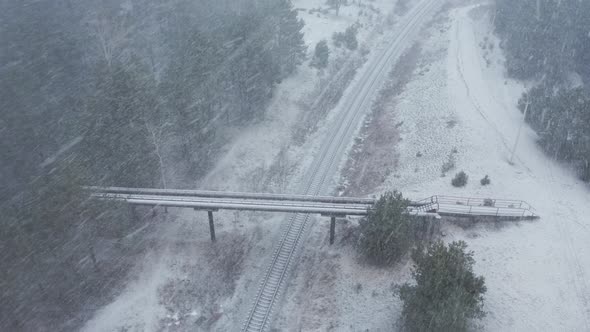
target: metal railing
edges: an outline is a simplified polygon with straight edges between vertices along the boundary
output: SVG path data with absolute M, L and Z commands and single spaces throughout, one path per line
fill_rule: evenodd
M 435 195 L 417 202 L 422 203 L 426 206 L 430 204 L 436 204 L 438 207 L 437 212 L 441 215 L 468 215 L 487 216 L 508 217 L 535 218 L 539 217 L 533 207 L 525 201 L 518 200 L 487 198 L 466 197 Z

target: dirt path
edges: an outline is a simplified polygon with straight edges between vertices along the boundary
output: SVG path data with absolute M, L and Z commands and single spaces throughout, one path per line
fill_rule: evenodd
M 589 186 L 582 182 L 566 167 L 548 158 L 537 146 L 535 133 L 524 125 L 513 165 L 509 161 L 522 117 L 516 106 L 524 87 L 522 83 L 505 78 L 504 59 L 490 25 L 490 7 L 477 5 L 464 6 L 459 4 L 445 20 L 439 21 L 424 40 L 420 73 L 412 79 L 398 99 L 395 123 L 402 123 L 397 129 L 401 139 L 397 147 L 399 166 L 376 191 L 398 189 L 411 198 L 419 199 L 435 194 L 518 199 L 522 199 L 534 206 L 542 218 L 537 221 L 492 225 L 478 224 L 465 229 L 444 222 L 442 232 L 444 241 L 465 240 L 476 255 L 476 272 L 485 277 L 488 291 L 485 297 L 486 316 L 481 322 L 482 329 L 488 331 L 585 331 L 589 329 L 590 223 Z M 327 287 L 333 291 L 327 303 L 335 303 L 321 328 L 316 328 L 317 318 L 307 313 L 294 316 L 310 322 L 309 328 L 342 330 L 389 329 L 394 324 L 402 307 L 394 291 L 396 285 L 410 280 L 408 264 L 403 264 L 391 269 L 376 269 L 360 264 L 350 247 L 340 246 L 321 257 L 310 252 L 302 275 L 322 276 L 334 265 L 339 276 L 336 280 L 328 279 Z M 456 166 L 452 173 L 464 170 L 470 178 L 466 188 L 453 188 L 448 177 L 441 177 L 441 167 L 451 150 L 456 150 Z M 312 298 L 310 308 L 318 308 L 312 301 L 325 301 L 323 293 L 309 286 L 300 292 Z M 478 181 L 488 174 L 492 182 L 490 186 L 481 186 Z
M 522 84 L 503 78 L 503 59 L 489 25 L 489 7 L 474 6 L 457 10 L 454 14 L 448 66 L 450 87 L 454 89 L 451 101 L 458 113 L 464 135 L 469 145 L 465 147 L 464 166 L 472 175 L 478 168 L 491 175 L 495 188 L 490 188 L 488 194 L 503 197 L 521 198 L 535 206 L 542 218 L 539 222 L 524 224 L 497 232 L 480 232 L 477 239 L 468 240 L 480 260 L 479 270 L 487 278 L 489 315 L 485 325 L 488 330 L 589 330 L 589 306 L 588 277 L 590 273 L 590 245 L 587 240 L 590 224 L 587 186 L 576 179 L 574 174 L 542 153 L 535 143 L 536 135 L 525 125 L 517 151 L 516 163 L 513 167 L 508 162 L 522 116 L 516 107 L 519 92 L 523 90 Z M 488 51 L 484 50 L 481 43 L 487 43 Z M 492 52 L 489 45 L 496 45 Z M 485 192 L 482 188 L 475 193 Z

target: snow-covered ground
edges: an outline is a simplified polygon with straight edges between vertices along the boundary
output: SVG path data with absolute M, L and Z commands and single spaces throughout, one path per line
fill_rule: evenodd
M 535 144 L 535 133 L 524 125 L 513 165 L 508 162 L 522 117 L 515 104 L 524 89 L 522 84 L 505 77 L 501 52 L 489 22 L 489 7 L 484 4 L 460 6 L 444 13 L 423 35 L 421 59 L 416 74 L 397 99 L 394 120 L 401 140 L 396 147 L 397 168 L 376 192 L 398 189 L 411 198 L 421 198 L 436 194 L 523 199 L 535 207 L 542 219 L 532 222 L 507 223 L 502 227 L 479 225 L 466 229 L 443 223 L 444 240 L 466 240 L 477 259 L 476 272 L 485 277 L 488 290 L 485 299 L 487 316 L 480 324 L 488 331 L 573 331 L 590 330 L 590 241 L 590 209 L 588 188 L 565 167 L 547 158 Z M 233 330 L 240 327 L 244 316 L 239 310 L 247 305 L 270 250 L 284 216 L 278 215 L 224 212 L 216 213 L 218 249 L 209 244 L 206 214 L 182 211 L 171 219 L 170 225 L 163 225 L 158 245 L 138 266 L 137 276 L 111 304 L 100 310 L 85 328 L 91 331 L 129 330 L 133 331 L 206 329 Z M 290 283 L 290 298 L 281 310 L 276 327 L 291 330 L 390 330 L 399 316 L 401 304 L 394 294 L 395 287 L 410 280 L 410 262 L 406 261 L 392 269 L 376 269 L 359 262 L 350 246 L 327 246 L 326 233 L 312 232 L 295 278 Z M 242 190 L 292 191 L 293 181 L 306 166 L 317 146 L 320 133 L 313 134 L 302 146 L 292 146 L 291 130 L 299 119 L 299 100 L 310 93 L 317 81 L 315 70 L 303 65 L 297 74 L 280 84 L 265 120 L 242 131 L 209 175 L 194 185 L 203 188 Z M 309 13 L 309 9 L 325 6 L 323 0 L 294 0 L 306 25 L 306 40 L 311 51 L 316 42 L 344 29 L 357 20 L 359 9 L 352 6 L 342 7 L 340 15 Z M 200 283 L 199 289 L 214 288 L 220 284 L 210 279 L 220 272 L 211 258 L 228 259 L 221 247 L 225 241 L 226 247 L 236 243 L 245 248 L 239 255 L 239 273 L 232 294 L 209 294 L 203 299 L 194 294 L 194 303 L 178 300 L 188 295 L 165 291 L 192 282 Z M 450 185 L 451 175 L 463 169 L 471 178 L 466 188 L 457 189 Z M 384 14 L 374 16 L 373 22 L 383 21 L 395 2 L 381 0 L 369 2 Z M 378 39 L 366 16 L 359 16 L 365 26 L 360 35 L 370 45 Z M 441 166 L 456 147 L 456 169 L 441 178 Z M 483 188 L 478 182 L 486 174 L 491 177 L 492 184 Z M 337 237 L 344 236 L 346 226 L 338 224 Z M 284 166 L 272 168 L 278 161 Z
M 303 111 L 301 106 L 302 100 L 312 94 L 319 80 L 316 70 L 304 63 L 293 76 L 283 81 L 278 88 L 274 98 L 267 111 L 268 115 L 264 121 L 243 129 L 233 142 L 227 146 L 227 151 L 211 172 L 197 183 L 197 187 L 221 190 L 227 189 L 249 191 L 263 190 L 279 192 L 293 192 L 293 187 L 276 185 L 271 183 L 269 188 L 259 188 L 252 177 L 254 171 L 266 172 L 276 160 L 281 150 L 285 151 L 288 167 L 304 171 L 312 156 L 323 133 L 314 133 L 303 146 L 294 146 L 292 139 L 292 132 Z M 387 15 L 392 11 L 396 1 L 378 0 L 368 2 L 361 7 L 351 0 L 350 5 L 341 7 L 338 15 L 326 5 L 324 0 L 293 0 L 293 6 L 300 11 L 298 15 L 305 24 L 303 29 L 305 42 L 308 47 L 309 59 L 312 55 L 317 42 L 323 39 L 330 41 L 330 61 L 334 61 L 338 57 L 344 61 L 345 48 L 336 48 L 331 43 L 333 33 L 342 32 L 357 22 L 362 24 L 357 36 L 360 46 L 370 49 L 379 45 L 382 30 L 386 27 Z M 323 12 L 315 11 L 321 8 Z M 320 110 L 310 110 L 316 112 Z
M 264 267 L 285 216 L 281 214 L 271 214 L 222 211 L 215 213 L 216 230 L 218 241 L 214 246 L 209 241 L 206 213 L 186 210 L 170 210 L 166 223 L 158 226 L 156 245 L 138 265 L 124 290 L 112 303 L 98 310 L 84 328 L 88 331 L 108 331 L 127 330 L 132 331 L 237 330 L 246 314 L 240 310 L 248 307 L 251 293 L 256 290 L 259 273 Z M 321 130 L 310 135 L 305 143 L 296 145 L 292 143 L 292 129 L 301 119 L 301 101 L 318 88 L 318 72 L 304 63 L 294 75 L 280 84 L 267 111 L 268 116 L 262 121 L 240 130 L 235 139 L 225 147 L 222 156 L 206 177 L 184 187 L 221 190 L 291 192 L 296 185 L 295 181 L 311 161 L 322 137 Z M 395 1 L 380 0 L 369 2 L 375 10 L 355 5 L 343 6 L 338 16 L 332 11 L 310 14 L 309 9 L 326 7 L 324 0 L 295 0 L 294 4 L 305 23 L 305 38 L 310 55 L 316 42 L 322 39 L 331 40 L 332 33 L 342 31 L 357 21 L 363 25 L 358 34 L 359 44 L 370 48 L 380 41 L 379 27 L 384 22 Z M 344 56 L 344 51 L 333 50 L 333 56 Z M 226 274 L 227 269 L 234 272 L 230 275 Z
M 575 175 L 562 165 L 547 158 L 535 143 L 536 135 L 527 125 L 523 126 L 513 166 L 509 162 L 523 116 L 515 106 L 524 89 L 523 83 L 506 78 L 500 49 L 490 23 L 490 6 L 476 5 L 456 9 L 451 12 L 449 29 L 434 39 L 432 53 L 444 52 L 445 57 L 433 63 L 430 71 L 407 87 L 407 98 L 400 98 L 399 117 L 405 123 L 401 148 L 401 178 L 391 178 L 386 187 L 400 189 L 412 197 L 425 197 L 433 194 L 522 199 L 531 204 L 541 216 L 540 221 L 509 224 L 497 230 L 481 225 L 467 231 L 446 224 L 446 240 L 465 240 L 474 251 L 477 262 L 476 271 L 485 277 L 488 290 L 486 297 L 487 316 L 481 324 L 489 331 L 505 330 L 572 331 L 589 330 L 590 311 L 590 243 L 587 239 L 590 234 L 590 211 L 588 186 L 577 179 Z M 459 189 L 451 186 L 449 177 L 440 178 L 440 167 L 453 146 L 457 148 L 457 170 L 464 170 L 471 177 L 467 187 Z M 478 181 L 488 173 L 493 184 L 482 187 Z M 417 150 L 422 151 L 423 157 L 416 157 Z M 420 167 L 420 172 L 414 172 L 414 166 Z
M 489 331 L 506 330 L 573 331 L 590 330 L 590 241 L 590 204 L 588 186 L 577 179 L 575 175 L 563 166 L 547 158 L 536 144 L 534 132 L 527 126 L 523 128 L 516 155 L 514 166 L 508 163 L 522 117 L 515 105 L 523 89 L 522 84 L 505 78 L 497 40 L 491 33 L 489 8 L 485 6 L 473 6 L 453 11 L 447 67 L 447 100 L 457 116 L 458 124 L 454 131 L 464 138 L 458 146 L 461 155 L 457 165 L 473 177 L 468 189 L 452 190 L 455 194 L 515 198 L 526 200 L 535 207 L 541 216 L 540 221 L 507 226 L 500 230 L 491 231 L 480 228 L 467 232 L 449 232 L 449 239 L 465 239 L 476 253 L 477 271 L 486 277 L 488 289 L 486 305 L 489 313 L 483 324 Z M 449 192 L 448 180 L 432 182 L 421 187 L 422 192 Z M 488 56 L 491 60 L 488 68 L 481 45 L 487 37 L 495 46 Z M 477 180 L 489 173 L 493 185 L 481 188 Z
M 396 148 L 395 159 L 375 161 L 389 164 L 395 171 L 376 192 L 395 189 L 400 190 L 408 197 L 418 199 L 436 194 L 521 199 L 531 204 L 542 217 L 535 222 L 510 222 L 492 225 L 478 224 L 469 228 L 461 228 L 449 222 L 443 222 L 441 234 L 445 241 L 464 240 L 475 253 L 477 273 L 485 277 L 488 290 L 485 297 L 486 316 L 480 323 L 485 331 L 588 331 L 590 318 L 590 241 L 590 210 L 588 185 L 583 183 L 566 167 L 548 158 L 535 143 L 536 135 L 527 125 L 523 126 L 513 165 L 508 162 L 523 118 L 515 105 L 524 90 L 524 83 L 505 78 L 504 59 L 490 23 L 490 5 L 455 2 L 455 6 L 445 13 L 423 34 L 421 59 L 413 77 L 397 100 L 390 128 L 396 128 L 401 139 Z M 290 299 L 282 311 L 278 327 L 293 330 L 332 330 L 336 331 L 389 330 L 398 323 L 401 303 L 394 293 L 398 286 L 411 280 L 410 271 L 411 262 L 407 260 L 392 268 L 377 269 L 362 263 L 350 245 L 325 246 L 325 237 L 318 233 L 308 241 L 307 249 L 291 285 Z M 451 176 L 463 169 L 471 178 L 466 188 L 455 188 L 450 184 Z M 441 178 L 441 167 L 450 154 L 456 157 L 456 168 Z M 486 175 L 490 176 L 492 184 L 483 188 L 478 181 Z M 346 236 L 348 226 L 338 224 L 337 237 Z

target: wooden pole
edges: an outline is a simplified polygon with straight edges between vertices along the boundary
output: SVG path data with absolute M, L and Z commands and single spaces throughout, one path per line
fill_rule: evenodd
M 509 163 L 513 166 L 513 161 L 515 153 L 519 140 L 521 132 L 522 127 L 525 122 L 528 110 L 528 108 L 530 103 L 528 99 L 528 94 L 524 112 L 523 119 L 519 126 L 516 139 L 512 151 Z
M 95 269 L 95 271 L 99 271 L 98 264 L 97 265 L 97 260 L 96 258 L 94 249 L 92 245 L 89 246 L 90 255 L 93 265 Z
M 331 246 L 334 242 L 335 232 L 335 223 L 336 217 L 334 216 L 331 217 L 330 230 L 330 244 Z
M 208 215 L 210 231 L 211 241 L 214 242 L 216 241 L 214 225 L 213 215 L 213 211 L 208 211 Z

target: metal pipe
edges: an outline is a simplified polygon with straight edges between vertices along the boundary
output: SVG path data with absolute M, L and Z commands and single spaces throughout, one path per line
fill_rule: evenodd
M 181 196 L 206 197 L 219 198 L 257 199 L 262 200 L 278 200 L 301 201 L 307 201 L 331 203 L 375 204 L 376 199 L 370 198 L 339 197 L 325 196 L 298 195 L 286 194 L 251 193 L 239 192 L 227 192 L 215 191 L 193 190 L 165 189 L 149 188 L 136 188 L 114 187 L 102 187 L 88 186 L 83 189 L 97 193 L 130 194 L 143 194 L 158 195 Z
M 133 199 L 146 200 L 153 200 L 157 201 L 162 200 L 170 201 L 189 202 L 220 203 L 237 204 L 272 205 L 290 206 L 309 207 L 328 207 L 352 209 L 366 209 L 370 206 L 359 204 L 328 203 L 308 202 L 284 201 L 258 200 L 246 199 L 233 199 L 229 198 L 225 199 L 221 198 L 195 197 L 162 196 L 148 195 L 122 194 L 114 194 L 106 193 L 104 194 L 93 194 L 93 196 L 102 199 L 108 199 L 129 200 Z
M 186 202 L 159 200 L 152 200 L 130 199 L 127 202 L 131 204 L 138 205 L 154 206 L 158 205 L 163 206 L 181 207 L 207 209 L 247 210 L 252 211 L 281 212 L 292 213 L 290 212 L 307 213 L 327 214 L 348 215 L 356 215 L 360 216 L 368 214 L 366 209 L 356 209 L 334 208 L 329 207 L 325 208 L 319 207 L 306 207 L 290 206 L 270 205 L 238 204 L 222 204 L 203 202 Z

